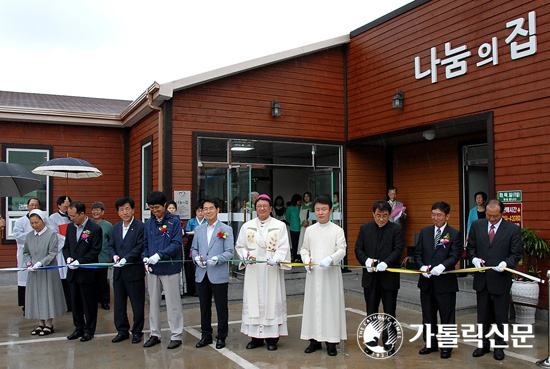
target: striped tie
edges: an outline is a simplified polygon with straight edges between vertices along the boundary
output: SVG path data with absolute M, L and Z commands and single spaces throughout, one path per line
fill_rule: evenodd
M 495 226 L 493 225 L 491 225 L 490 230 L 488 235 L 490 244 L 491 244 L 494 238 L 495 233 L 494 228 L 495 230 Z
M 434 244 L 434 249 L 436 249 L 438 244 L 440 241 L 441 233 L 441 229 L 439 228 L 437 228 L 436 237 L 435 235 Z

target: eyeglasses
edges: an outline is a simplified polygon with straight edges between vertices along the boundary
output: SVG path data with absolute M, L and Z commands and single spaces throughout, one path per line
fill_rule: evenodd
M 205 212 L 214 211 L 215 209 L 215 207 L 213 206 L 211 207 L 203 207 L 203 212 Z
M 265 209 L 269 208 L 269 205 L 258 205 L 257 204 L 256 209 Z
M 387 219 L 389 218 L 389 214 L 385 213 L 387 214 L 375 214 L 375 218 L 378 219 Z

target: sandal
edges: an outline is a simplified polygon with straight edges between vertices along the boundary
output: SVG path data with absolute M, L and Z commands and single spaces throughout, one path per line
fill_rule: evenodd
M 42 331 L 38 334 L 41 336 L 46 336 L 50 334 L 54 333 L 54 329 L 53 324 L 51 327 L 45 326 L 44 326 Z
M 31 333 L 31 335 L 39 335 L 45 327 L 46 326 L 43 326 L 39 325 L 38 327 L 34 329 Z

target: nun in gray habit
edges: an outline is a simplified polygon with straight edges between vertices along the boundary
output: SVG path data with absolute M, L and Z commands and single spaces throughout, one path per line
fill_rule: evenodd
M 31 332 L 32 335 L 46 336 L 54 332 L 53 319 L 65 313 L 67 309 L 61 280 L 57 269 L 46 269 L 44 267 L 57 266 L 58 240 L 56 232 L 49 226 L 47 214 L 39 209 L 33 209 L 28 216 L 33 231 L 29 232 L 25 242 L 23 254 L 28 270 L 27 285 L 25 297 L 26 306 L 24 315 L 28 319 L 39 319 L 38 327 Z

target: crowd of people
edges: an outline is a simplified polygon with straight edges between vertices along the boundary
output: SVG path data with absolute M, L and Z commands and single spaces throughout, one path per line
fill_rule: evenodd
M 161 300 L 165 298 L 170 338 L 168 350 L 181 346 L 184 322 L 180 291 L 182 267 L 187 281 L 187 293 L 199 296 L 202 335 L 195 348 L 201 348 L 214 343 L 212 323 L 212 297 L 215 303 L 217 316 L 216 349 L 225 348 L 228 332 L 228 302 L 229 264 L 236 257 L 244 276 L 241 332 L 251 338 L 246 349 L 255 349 L 266 344 L 269 351 L 277 350 L 280 337 L 288 336 L 284 272 L 297 263 L 306 269 L 306 277 L 300 338 L 309 342 L 304 352 L 309 354 L 321 349 L 324 341 L 329 356 L 337 355 L 336 345 L 347 338 L 343 280 L 340 266 L 346 255 L 347 245 L 344 229 L 331 221 L 338 197 L 320 196 L 313 200 L 308 192 L 294 195 L 287 208 L 279 195 L 274 202 L 267 194 L 258 194 L 253 205 L 256 216 L 245 222 L 235 239 L 232 228 L 218 219 L 220 205 L 216 199 L 203 199 L 195 210 L 196 216 L 184 224 L 176 214 L 177 204 L 168 202 L 164 193 L 154 190 L 148 195 L 147 202 L 153 216 L 144 223 L 134 217 L 135 201 L 127 196 L 117 200 L 115 206 L 121 221 L 113 225 L 103 219 L 106 206 L 98 201 L 92 205 L 92 218 L 87 217 L 85 204 L 62 196 L 57 201 L 58 211 L 49 217 L 41 211 L 38 199 L 29 199 L 28 214 L 17 221 L 13 231 L 18 243 L 19 301 L 23 301 L 25 318 L 39 320 L 31 335 L 45 336 L 54 333 L 53 320 L 68 311 L 72 311 L 74 330 L 66 339 L 85 342 L 93 339 L 96 330 L 98 304 L 109 310 L 109 288 L 107 266 L 111 266 L 114 295 L 114 323 L 118 334 L 111 341 L 116 344 L 131 337 L 134 344 L 142 342 L 145 317 L 144 311 L 146 284 L 150 302 L 149 319 L 150 335 L 143 346 L 150 347 L 161 343 Z M 478 270 L 474 275 L 474 288 L 477 294 L 478 323 L 482 329 L 483 345 L 474 351 L 473 356 L 478 358 L 491 350 L 489 335 L 493 322 L 501 333 L 507 321 L 511 279 L 504 274 L 504 268 L 515 268 L 522 255 L 520 229 L 502 218 L 504 206 L 499 200 L 490 200 L 474 208 L 479 213 L 483 204 L 484 214 L 469 224 L 467 257 Z M 437 314 L 442 324 L 455 324 L 456 293 L 458 289 L 456 274 L 444 273 L 454 269 L 462 254 L 463 246 L 461 233 L 449 225 L 450 204 L 440 201 L 433 204 L 430 214 L 433 224 L 422 229 L 414 249 L 414 259 L 420 270 L 419 284 L 425 345 L 418 353 L 423 356 L 439 350 L 442 359 L 451 358 L 451 348 L 439 348 Z M 355 256 L 363 267 L 362 284 L 368 316 L 378 313 L 380 302 L 385 313 L 395 317 L 401 275 L 387 270 L 400 267 L 404 243 L 404 231 L 398 220 L 406 219 L 405 206 L 396 200 L 397 188 L 388 189 L 389 200 L 379 200 L 372 206 L 373 220 L 360 226 L 355 246 Z M 379 341 L 365 342 L 364 352 L 372 354 L 374 346 L 382 345 L 390 356 L 395 352 L 396 334 L 394 326 L 385 323 Z M 504 359 L 504 349 L 494 346 L 494 359 Z M 128 299 L 132 307 L 133 323 L 130 327 L 127 311 Z M 496 333 L 494 341 L 498 345 L 504 344 L 502 336 Z M 183 246 L 184 234 L 188 244 Z

